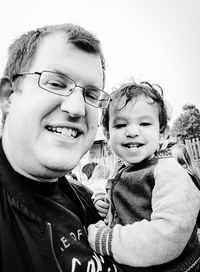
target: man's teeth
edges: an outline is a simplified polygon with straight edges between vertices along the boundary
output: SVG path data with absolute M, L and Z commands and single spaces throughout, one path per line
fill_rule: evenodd
M 52 127 L 48 126 L 47 129 L 52 132 L 55 133 L 57 133 L 67 137 L 74 137 L 74 138 L 76 137 L 78 133 L 77 131 L 70 128 L 54 127 Z

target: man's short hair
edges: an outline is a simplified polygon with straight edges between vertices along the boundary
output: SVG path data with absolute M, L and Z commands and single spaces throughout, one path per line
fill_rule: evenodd
M 103 72 L 105 69 L 105 62 L 100 45 L 100 41 L 92 34 L 88 31 L 78 25 L 72 24 L 59 24 L 61 25 L 47 26 L 30 31 L 22 35 L 17 39 L 13 42 L 9 48 L 8 55 L 8 60 L 5 68 L 4 75 L 8 77 L 12 81 L 14 76 L 19 73 L 26 72 L 30 67 L 34 58 L 40 43 L 40 40 L 45 36 L 55 32 L 62 31 L 66 33 L 66 41 L 72 44 L 78 48 L 86 52 L 95 54 L 100 56 Z

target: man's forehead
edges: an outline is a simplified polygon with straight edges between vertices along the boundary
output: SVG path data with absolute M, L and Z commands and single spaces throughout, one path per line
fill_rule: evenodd
M 47 35 L 42 38 L 37 50 L 35 57 L 33 61 L 30 69 L 41 72 L 43 70 L 54 71 L 63 73 L 75 80 L 82 78 L 86 79 L 86 83 L 91 81 L 100 88 L 102 87 L 103 77 L 103 71 L 100 56 L 96 54 L 92 53 L 88 53 L 78 48 L 74 45 L 68 41 L 67 34 L 63 31 L 59 31 Z M 77 74 L 77 79 L 75 78 Z
M 68 41 L 67 34 L 63 32 L 65 31 L 57 31 L 55 32 L 46 34 L 46 35 L 42 37 L 38 45 L 38 47 L 36 52 L 36 56 L 39 55 L 48 56 L 52 54 L 53 53 L 54 55 L 58 55 L 61 53 L 62 49 L 65 51 L 66 51 L 66 46 L 68 43 Z M 53 55 L 52 56 L 53 58 Z

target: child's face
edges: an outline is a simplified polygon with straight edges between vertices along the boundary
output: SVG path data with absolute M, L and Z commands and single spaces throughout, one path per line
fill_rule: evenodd
M 150 158 L 159 147 L 160 132 L 159 131 L 159 115 L 158 108 L 156 103 L 152 104 L 151 105 L 152 99 L 141 96 L 136 100 L 134 99 L 129 102 L 125 107 L 120 110 L 119 109 L 124 103 L 123 97 L 119 103 L 119 107 L 113 107 L 111 106 L 109 114 L 110 122 L 109 121 L 110 144 L 113 152 L 125 161 L 127 165 L 137 163 L 142 161 L 147 158 Z

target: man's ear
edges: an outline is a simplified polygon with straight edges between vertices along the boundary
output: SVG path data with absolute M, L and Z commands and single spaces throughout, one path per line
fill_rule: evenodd
M 162 132 L 160 132 L 160 138 L 159 140 L 160 150 L 163 150 L 167 148 L 168 144 L 170 141 L 170 129 L 168 125 L 167 128 Z
M 10 80 L 6 77 L 2 77 L 4 78 L 1 78 L 0 91 L 0 106 L 3 113 L 7 113 L 9 110 L 10 105 L 12 97 L 13 97 L 13 93 L 12 84 Z

